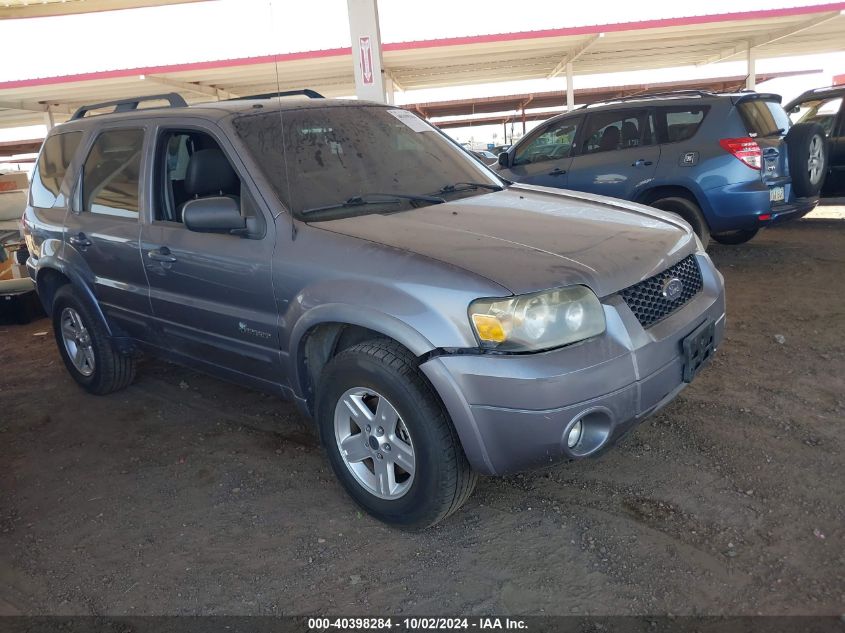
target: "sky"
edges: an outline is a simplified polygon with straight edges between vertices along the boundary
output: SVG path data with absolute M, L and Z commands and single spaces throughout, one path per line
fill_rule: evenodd
M 24 55 L 10 56 L 0 67 L 0 81 L 238 57 L 350 46 L 346 0 L 216 0 L 207 2 L 70 16 L 0 21 L 0 40 L 8 51 L 27 51 Z M 578 2 L 571 0 L 520 0 L 516 11 L 513 0 L 426 0 L 425 4 L 400 0 L 378 0 L 382 41 L 392 42 L 515 31 L 534 30 L 706 14 L 819 4 L 824 0 L 710 0 L 705 4 L 658 0 L 642 3 L 614 0 Z M 832 75 L 845 72 L 845 42 L 842 53 L 804 58 L 758 61 L 758 71 L 820 69 L 822 73 L 761 84 L 758 88 L 782 93 L 786 99 L 812 87 L 830 84 Z M 745 74 L 743 61 L 699 67 L 667 69 L 609 75 L 575 76 L 575 88 L 671 80 L 680 78 L 709 77 Z M 565 78 L 400 92 L 396 96 L 397 103 L 403 103 L 565 89 Z M 490 142 L 495 132 L 501 138 L 501 126 L 453 130 L 449 132 L 463 141 Z M 44 132 L 42 125 L 30 129 L 0 130 L 0 139 L 31 138 Z

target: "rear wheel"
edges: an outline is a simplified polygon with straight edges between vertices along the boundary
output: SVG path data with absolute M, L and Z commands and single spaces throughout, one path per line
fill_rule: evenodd
M 736 245 L 745 243 L 752 239 L 757 234 L 759 229 L 755 227 L 752 229 L 746 229 L 713 234 L 711 236 L 716 242 L 727 245 Z
M 100 321 L 93 313 L 88 304 L 74 287 L 69 284 L 60 288 L 56 293 L 52 308 L 52 317 L 54 332 L 59 351 L 68 371 L 77 383 L 91 393 L 102 395 L 122 389 L 131 383 L 135 375 L 135 364 L 134 359 L 118 352 Z
M 375 339 L 354 346 L 342 352 L 326 365 L 318 385 L 317 418 L 321 439 L 335 473 L 349 494 L 368 512 L 384 522 L 408 529 L 421 529 L 438 522 L 458 509 L 472 493 L 477 477 L 468 464 L 455 430 L 435 392 L 418 370 L 416 358 L 398 343 L 385 339 Z
M 710 231 L 706 221 L 698 205 L 690 200 L 680 197 L 666 197 L 651 202 L 650 205 L 658 209 L 670 212 L 679 216 L 689 224 L 699 238 L 705 248 L 709 245 Z
M 816 123 L 800 123 L 791 128 L 785 138 L 792 186 L 796 196 L 801 197 L 815 197 L 819 194 L 823 186 L 828 164 L 827 159 L 827 143 L 823 127 Z

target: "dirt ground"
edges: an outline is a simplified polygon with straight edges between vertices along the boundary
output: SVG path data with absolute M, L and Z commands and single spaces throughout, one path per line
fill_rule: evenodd
M 288 403 L 156 361 L 143 362 L 135 385 L 111 397 L 91 397 L 77 388 L 63 369 L 46 319 L 24 326 L 0 324 L 0 613 L 49 614 L 704 614 L 840 614 L 845 612 L 845 471 L 842 452 L 845 415 L 845 220 L 841 211 L 827 207 L 815 218 L 767 230 L 746 246 L 711 248 L 712 257 L 725 276 L 728 295 L 728 333 L 715 361 L 676 401 L 601 458 L 500 479 L 484 478 L 462 512 L 419 535 L 394 531 L 361 514 L 337 484 L 307 422 Z

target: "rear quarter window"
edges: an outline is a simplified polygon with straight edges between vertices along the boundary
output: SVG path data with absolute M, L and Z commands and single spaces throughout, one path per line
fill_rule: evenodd
M 30 190 L 31 203 L 33 207 L 48 208 L 54 207 L 69 165 L 79 145 L 83 132 L 68 132 L 56 134 L 47 138 L 40 153 L 37 164 L 33 172 Z
M 688 140 L 696 134 L 709 110 L 709 106 L 674 106 L 659 109 L 659 116 L 663 119 L 662 124 L 665 131 L 665 142 L 671 143 Z

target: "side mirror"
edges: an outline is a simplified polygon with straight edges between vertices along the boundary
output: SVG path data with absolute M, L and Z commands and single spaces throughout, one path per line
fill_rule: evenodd
M 246 227 L 246 219 L 241 216 L 238 203 L 230 197 L 212 197 L 192 200 L 185 204 L 183 211 L 183 222 L 189 230 L 199 232 L 243 232 Z
M 498 165 L 505 168 L 509 168 L 511 165 L 510 155 L 508 151 L 504 151 L 498 155 Z
M 794 105 L 793 107 L 789 109 L 788 113 L 791 114 L 798 113 L 800 110 L 800 105 Z

